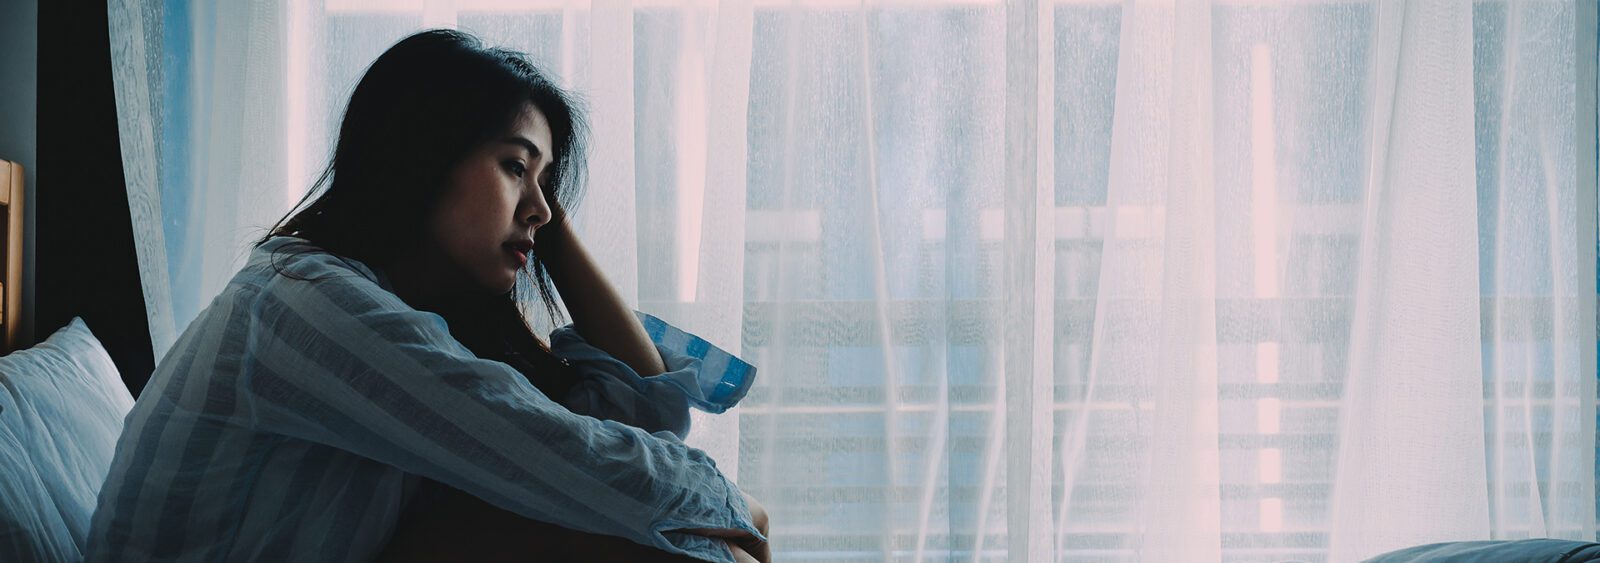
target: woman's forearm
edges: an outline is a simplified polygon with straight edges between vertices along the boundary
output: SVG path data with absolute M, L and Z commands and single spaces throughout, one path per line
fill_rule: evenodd
M 644 377 L 664 373 L 665 367 L 659 354 L 633 312 L 609 282 L 573 232 L 569 221 L 559 221 L 538 232 L 539 245 L 535 250 L 545 264 L 577 331 L 590 344 L 622 361 Z

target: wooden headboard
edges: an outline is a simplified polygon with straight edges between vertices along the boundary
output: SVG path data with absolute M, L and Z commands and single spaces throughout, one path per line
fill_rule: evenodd
M 21 165 L 0 159 L 0 207 L 5 209 L 0 215 L 0 236 L 4 240 L 0 244 L 0 264 L 5 269 L 0 278 L 0 334 L 0 346 L 5 354 L 18 348 L 21 328 L 22 284 L 25 203 L 24 198 L 23 169 Z

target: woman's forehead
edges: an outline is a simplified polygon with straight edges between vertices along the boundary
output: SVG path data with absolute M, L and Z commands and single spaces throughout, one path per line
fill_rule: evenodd
M 513 136 L 524 138 L 532 142 L 538 150 L 538 154 L 551 155 L 553 150 L 552 134 L 549 123 L 544 114 L 531 104 L 526 104 L 513 121 L 509 133 Z

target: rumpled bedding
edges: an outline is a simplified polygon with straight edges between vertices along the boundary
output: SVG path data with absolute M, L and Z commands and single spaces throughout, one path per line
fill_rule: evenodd
M 1471 541 L 1438 543 L 1412 547 L 1391 552 L 1369 559 L 1364 563 L 1576 563 L 1600 561 L 1600 543 L 1542 538 L 1510 541 Z

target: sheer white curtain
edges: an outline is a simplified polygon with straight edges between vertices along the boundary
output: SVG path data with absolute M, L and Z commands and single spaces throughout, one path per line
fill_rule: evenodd
M 157 357 L 237 268 L 249 242 L 303 192 L 328 157 L 341 106 L 364 66 L 395 40 L 424 27 L 455 27 L 527 53 L 588 99 L 594 131 L 590 190 L 576 221 L 628 299 L 753 361 L 762 375 L 742 408 L 699 421 L 692 440 L 772 510 L 776 551 L 782 560 L 1198 561 L 1351 560 L 1429 541 L 1533 537 L 1595 538 L 1595 348 L 1594 7 L 1581 2 L 1193 1 L 476 0 L 215 2 L 112 0 L 111 17 L 123 152 Z

